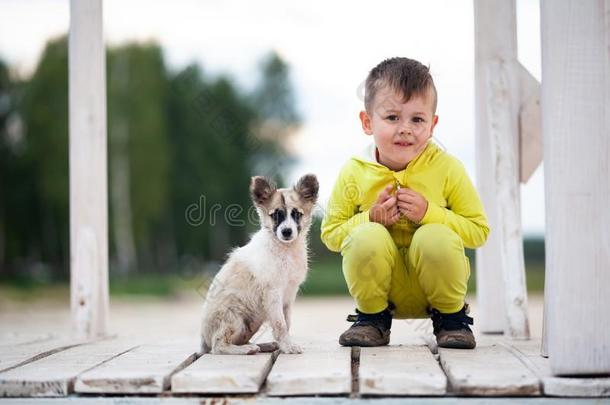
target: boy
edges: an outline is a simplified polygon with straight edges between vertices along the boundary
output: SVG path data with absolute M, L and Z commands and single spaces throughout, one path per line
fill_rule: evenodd
M 436 114 L 437 94 L 429 69 L 417 61 L 406 58 L 392 58 L 383 61 L 369 72 L 365 85 L 365 111 L 359 112 L 364 134 L 372 135 L 374 143 L 365 155 L 351 158 L 342 169 L 335 184 L 321 229 L 322 242 L 332 251 L 341 252 L 343 259 L 343 271 L 349 290 L 357 305 L 355 323 L 339 337 L 340 344 L 346 346 L 376 346 L 389 344 L 392 318 L 426 318 L 431 315 L 438 346 L 473 349 L 476 343 L 469 324 L 473 324 L 464 301 L 471 269 L 463 247 L 476 248 L 485 242 L 489 229 L 481 201 L 462 164 L 430 141 L 438 118 Z

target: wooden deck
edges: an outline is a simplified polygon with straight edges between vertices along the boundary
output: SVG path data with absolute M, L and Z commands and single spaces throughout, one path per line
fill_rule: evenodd
M 331 341 L 312 341 L 305 343 L 302 355 L 262 354 L 251 356 L 196 356 L 197 342 L 190 340 L 135 340 L 131 338 L 112 338 L 89 342 L 69 342 L 49 336 L 22 338 L 15 336 L 12 342 L 7 338 L 0 346 L 0 397 L 56 397 L 117 394 L 126 395 L 156 394 L 161 396 L 208 395 L 266 397 L 313 396 L 376 397 L 399 396 L 473 396 L 496 397 L 519 396 L 537 397 L 544 396 L 591 397 L 610 396 L 610 378 L 555 378 L 550 375 L 548 360 L 539 356 L 539 341 L 514 341 L 479 336 L 479 346 L 472 351 L 437 348 L 423 341 L 375 348 L 344 348 Z
M 430 330 L 429 320 L 407 321 L 394 320 L 391 346 L 374 348 L 347 348 L 338 346 L 337 335 L 349 325 L 340 318 L 353 306 L 350 300 L 297 300 L 293 320 L 294 341 L 304 347 L 304 353 L 299 355 L 259 354 L 252 356 L 217 356 L 207 354 L 197 358 L 197 325 L 199 305 L 193 302 L 114 303 L 115 337 L 90 342 L 68 340 L 66 324 L 58 320 L 68 318 L 68 309 L 34 307 L 31 311 L 19 306 L 0 313 L 0 397 L 10 397 L 13 403 L 34 398 L 64 399 L 60 403 L 113 399 L 125 404 L 137 403 L 139 398 L 177 403 L 205 400 L 272 402 L 284 398 L 319 401 L 325 398 L 332 403 L 362 399 L 384 399 L 391 402 L 393 398 L 433 401 L 445 398 L 453 403 L 463 397 L 503 398 L 517 396 L 540 400 L 561 397 L 610 397 L 610 378 L 557 378 L 551 376 L 548 360 L 539 355 L 540 338 L 527 341 L 506 340 L 501 336 L 477 335 L 477 349 L 468 351 L 437 348 Z M 256 341 L 269 341 L 269 330 L 255 337 Z

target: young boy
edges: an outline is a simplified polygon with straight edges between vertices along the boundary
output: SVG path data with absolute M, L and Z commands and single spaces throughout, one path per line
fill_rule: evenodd
M 351 158 L 342 169 L 335 184 L 321 230 L 322 241 L 332 251 L 341 252 L 343 259 L 343 271 L 349 290 L 357 305 L 355 323 L 339 337 L 340 344 L 346 346 L 375 346 L 388 344 L 392 318 L 432 318 L 438 346 L 473 349 L 476 343 L 469 324 L 473 324 L 464 301 L 471 269 L 463 247 L 476 248 L 485 242 L 489 229 L 481 201 L 462 164 L 430 141 L 438 118 L 436 114 L 437 94 L 429 69 L 417 61 L 405 58 L 392 58 L 383 61 L 369 72 L 365 85 L 365 111 L 359 112 L 364 133 L 373 137 L 374 143 L 364 155 Z

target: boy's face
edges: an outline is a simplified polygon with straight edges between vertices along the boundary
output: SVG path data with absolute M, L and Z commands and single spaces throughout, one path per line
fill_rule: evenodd
M 431 137 L 438 118 L 433 112 L 433 99 L 431 94 L 425 95 L 413 95 L 409 101 L 404 103 L 401 96 L 386 86 L 377 92 L 370 114 L 365 111 L 360 111 L 360 117 L 365 134 L 373 136 L 379 155 L 379 163 L 395 171 L 404 169 L 408 163 L 420 154 Z

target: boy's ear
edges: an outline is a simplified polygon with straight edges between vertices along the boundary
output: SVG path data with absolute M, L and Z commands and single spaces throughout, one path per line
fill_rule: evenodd
M 431 136 L 432 134 L 434 129 L 438 122 L 438 115 L 434 115 L 432 122 L 431 132 L 430 130 Z
M 371 119 L 368 113 L 364 110 L 360 111 L 359 115 L 364 133 L 368 135 L 373 135 Z

